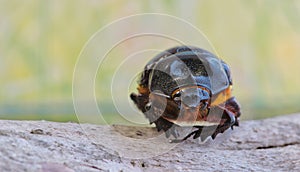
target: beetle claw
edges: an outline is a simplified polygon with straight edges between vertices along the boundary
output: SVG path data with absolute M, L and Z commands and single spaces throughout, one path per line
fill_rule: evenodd
M 239 118 L 237 118 L 234 124 L 235 126 L 239 126 Z
M 211 137 L 213 138 L 211 139 L 215 139 L 218 133 L 214 133 Z
M 194 134 L 193 139 L 199 138 L 201 134 L 201 130 L 200 132 L 199 130 Z M 202 138 L 201 139 L 202 141 Z

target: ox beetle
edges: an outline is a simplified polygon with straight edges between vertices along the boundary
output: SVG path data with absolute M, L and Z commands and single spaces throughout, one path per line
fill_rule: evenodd
M 137 93 L 131 93 L 130 97 L 138 108 L 145 116 L 149 120 L 150 124 L 154 124 L 158 131 L 163 130 L 168 138 L 172 135 L 175 139 L 170 142 L 181 142 L 192 136 L 194 139 L 199 138 L 203 141 L 210 136 L 214 139 L 218 134 L 223 132 L 228 129 L 239 125 L 239 118 L 241 114 L 240 110 L 240 106 L 236 99 L 232 94 L 232 80 L 229 66 L 210 52 L 200 48 L 189 46 L 180 46 L 168 49 L 160 53 L 147 63 L 138 81 Z M 184 137 L 179 139 L 178 127 L 192 127 L 191 132 Z

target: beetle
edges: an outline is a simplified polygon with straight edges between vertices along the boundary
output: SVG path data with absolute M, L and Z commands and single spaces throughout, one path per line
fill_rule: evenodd
M 232 94 L 232 80 L 229 66 L 209 51 L 197 47 L 189 46 L 178 46 L 166 50 L 160 53 L 147 63 L 138 81 L 137 93 L 131 93 L 130 97 L 139 110 L 144 114 L 151 124 L 154 124 L 158 131 L 163 130 L 168 138 L 172 135 L 175 139 L 170 142 L 181 142 L 192 136 L 194 139 L 199 138 L 203 141 L 210 136 L 214 139 L 217 135 L 234 126 L 239 126 L 240 106 L 236 99 Z M 178 139 L 179 135 L 177 131 L 178 127 L 192 127 L 194 130 L 182 138 Z

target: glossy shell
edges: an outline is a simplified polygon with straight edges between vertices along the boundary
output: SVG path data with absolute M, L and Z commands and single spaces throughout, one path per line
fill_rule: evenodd
M 228 87 L 230 83 L 230 79 L 226 73 L 226 64 L 211 53 L 205 50 L 199 48 L 191 47 L 179 47 L 169 49 L 161 53 L 152 59 L 146 66 L 143 74 L 142 75 L 140 84 L 144 86 L 149 88 L 150 91 L 158 90 L 163 92 L 164 94 L 169 95 L 176 89 L 180 87 L 197 85 L 203 86 L 211 90 L 212 94 L 216 94 L 222 91 Z

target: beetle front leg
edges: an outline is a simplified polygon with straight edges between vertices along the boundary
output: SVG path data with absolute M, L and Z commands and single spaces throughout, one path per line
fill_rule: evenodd
M 230 111 L 226 109 L 221 107 L 219 107 L 223 109 L 223 112 L 222 119 L 226 119 L 226 121 L 222 124 L 217 126 L 217 128 L 216 128 L 214 133 L 211 135 L 212 139 L 216 139 L 214 138 L 218 135 L 216 134 L 222 133 L 227 130 L 227 129 L 231 127 L 232 130 L 233 128 L 233 124 L 234 126 L 237 122 L 237 119 L 235 115 Z
M 165 133 L 167 138 L 168 138 L 172 135 L 175 138 L 177 138 L 179 135 L 176 129 L 177 125 L 168 121 L 161 117 L 160 117 L 155 121 L 154 122 L 156 127 L 158 131 L 159 131 L 163 130 Z
M 225 109 L 226 109 L 233 113 L 235 117 L 235 121 L 234 125 L 237 126 L 239 126 L 239 118 L 241 114 L 240 107 L 240 106 L 235 97 L 232 97 L 226 101 L 225 105 Z

